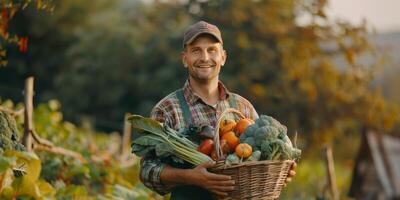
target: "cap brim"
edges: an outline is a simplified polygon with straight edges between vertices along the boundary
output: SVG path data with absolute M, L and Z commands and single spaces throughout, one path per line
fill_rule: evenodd
M 207 31 L 201 31 L 203 32 L 199 32 L 192 36 L 184 45 L 184 46 L 191 43 L 200 35 L 204 34 L 208 34 L 214 37 L 218 42 L 222 43 L 222 42 L 214 33 Z

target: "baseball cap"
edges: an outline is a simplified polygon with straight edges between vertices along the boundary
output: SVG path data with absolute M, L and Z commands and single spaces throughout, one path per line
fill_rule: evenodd
M 194 41 L 199 35 L 204 34 L 209 34 L 215 37 L 221 44 L 223 43 L 220 30 L 219 31 L 218 27 L 212 24 L 208 23 L 204 21 L 200 21 L 192 25 L 188 28 L 184 34 L 183 43 L 184 48 L 187 44 L 188 44 Z

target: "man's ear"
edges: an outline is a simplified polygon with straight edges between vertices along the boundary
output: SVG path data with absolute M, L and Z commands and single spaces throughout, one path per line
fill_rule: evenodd
M 188 66 L 186 60 L 186 51 L 185 50 L 181 52 L 181 60 L 185 68 L 189 67 Z
M 226 50 L 223 50 L 222 57 L 222 61 L 221 66 L 224 66 L 227 58 L 227 54 Z

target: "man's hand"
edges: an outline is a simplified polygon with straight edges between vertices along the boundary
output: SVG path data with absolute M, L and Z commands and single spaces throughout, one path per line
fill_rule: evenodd
M 213 167 L 215 164 L 215 162 L 207 162 L 200 165 L 193 169 L 192 170 L 189 174 L 190 178 L 192 184 L 206 189 L 218 195 L 223 196 L 228 196 L 227 192 L 234 190 L 234 186 L 235 184 L 234 180 L 232 180 L 230 176 L 211 173 L 207 171 L 207 168 Z
M 200 165 L 193 169 L 180 169 L 167 166 L 164 169 L 161 173 L 161 181 L 165 184 L 167 188 L 172 188 L 176 186 L 183 185 L 193 185 L 201 187 L 210 191 L 211 192 L 221 196 L 228 196 L 227 192 L 234 190 L 235 181 L 229 176 L 216 174 L 208 172 L 207 169 L 214 166 L 216 162 L 207 162 Z
M 296 175 L 295 168 L 297 167 L 297 163 L 295 162 L 294 162 L 289 171 L 287 178 L 286 178 L 284 186 L 286 187 L 287 184 L 291 182 L 293 177 Z

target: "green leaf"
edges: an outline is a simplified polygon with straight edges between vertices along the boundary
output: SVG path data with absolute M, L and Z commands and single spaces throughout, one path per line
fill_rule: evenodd
M 90 172 L 90 169 L 86 166 L 78 164 L 77 165 L 73 165 L 65 174 L 66 179 L 67 178 L 71 178 L 77 176 L 81 178 L 82 177 L 88 177 Z
M 41 180 L 39 180 L 39 182 L 37 184 L 41 193 L 43 196 L 47 196 L 47 197 L 51 196 L 51 197 L 55 195 L 56 191 L 52 186 L 52 185 L 45 181 Z
M 163 126 L 158 122 L 152 119 L 143 117 L 138 115 L 133 115 L 129 117 L 128 116 L 128 120 L 131 123 L 133 128 L 146 131 L 160 136 L 164 136 L 166 135 L 164 131 Z
M 178 157 L 174 156 L 171 157 L 174 162 L 183 164 L 184 163 L 186 162 L 182 159 Z
M 31 152 L 22 152 L 10 150 L 8 150 L 4 152 L 4 156 L 9 157 L 16 157 L 16 166 L 26 166 L 26 170 L 27 174 L 23 177 L 27 177 L 34 182 L 38 180 L 41 170 L 41 162 L 37 155 Z
M 33 180 L 32 177 L 24 176 L 22 176 L 22 177 L 14 179 L 12 185 L 14 189 L 17 193 L 19 195 L 26 195 L 31 197 L 38 198 L 42 197 L 42 196 L 38 187 L 36 183 L 36 180 Z
M 155 150 L 155 146 L 148 147 L 138 146 L 140 145 L 136 145 L 132 148 L 132 152 L 138 156 L 140 157 L 144 157 L 148 155 L 149 153 L 154 151 Z
M 87 195 L 87 191 L 84 186 L 70 185 L 68 186 L 67 186 L 65 191 L 65 195 L 72 197 L 82 197 Z
M 165 157 L 169 156 L 174 155 L 174 149 L 169 145 L 165 143 L 160 143 L 155 147 L 156 155 L 159 157 Z
M 144 135 L 140 137 L 133 141 L 134 146 L 136 144 L 138 144 L 144 146 L 154 146 L 160 144 L 158 143 L 163 143 L 160 137 L 159 137 L 152 135 Z
M 12 158 L 6 157 L 2 157 L 4 156 L 0 155 L 0 174 L 1 174 L 7 170 L 9 168 L 14 165 L 15 165 L 16 159 L 17 158 L 10 157 Z

